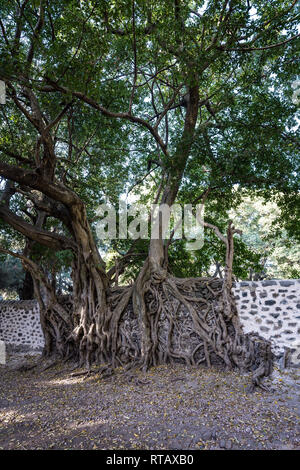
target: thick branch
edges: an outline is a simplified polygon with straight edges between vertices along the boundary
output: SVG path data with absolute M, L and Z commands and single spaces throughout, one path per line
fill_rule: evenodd
M 28 223 L 23 219 L 15 214 L 7 208 L 3 206 L 0 206 L 0 217 L 7 223 L 19 232 L 32 240 L 56 250 L 64 250 L 69 249 L 76 250 L 76 244 L 70 240 L 58 234 L 52 233 L 39 229 Z
M 61 183 L 54 183 L 42 177 L 36 171 L 22 169 L 15 166 L 9 165 L 3 162 L 0 162 L 0 176 L 18 183 L 40 191 L 49 197 L 64 204 L 69 207 L 76 205 L 82 205 L 80 198 L 72 191 Z
M 47 77 L 46 78 L 47 82 L 52 85 L 55 90 L 59 91 L 64 94 L 70 94 L 84 102 L 100 112 L 107 117 L 124 119 L 137 124 L 141 124 L 141 125 L 149 130 L 151 134 L 159 145 L 166 156 L 168 156 L 167 148 L 165 144 L 155 128 L 150 125 L 147 121 L 139 117 L 133 115 L 129 113 L 118 112 L 114 112 L 107 109 L 102 106 L 93 99 L 85 95 L 84 93 L 76 91 L 72 91 L 65 87 L 60 85 L 54 81 Z

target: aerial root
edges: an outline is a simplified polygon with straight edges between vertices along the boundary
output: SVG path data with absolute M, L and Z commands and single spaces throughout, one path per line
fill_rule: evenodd
M 272 366 L 272 354 L 267 341 L 257 336 L 243 333 L 232 294 L 227 292 L 224 301 L 224 291 L 221 280 L 213 278 L 177 279 L 170 275 L 153 277 L 146 276 L 132 287 L 114 287 L 107 298 L 107 310 L 100 309 L 97 297 L 82 309 L 78 324 L 74 329 L 72 340 L 76 346 L 70 345 L 70 349 L 66 351 L 65 361 L 73 360 L 77 362 L 72 377 L 81 376 L 88 377 L 96 373 L 103 379 L 111 377 L 118 368 L 128 373 L 128 380 L 139 383 L 134 374 L 135 370 L 147 371 L 150 367 L 162 364 L 184 363 L 189 366 L 198 366 L 205 363 L 207 367 L 225 366 L 227 370 L 236 368 L 253 372 L 252 383 L 253 387 L 267 388 L 262 385 L 263 378 L 271 374 Z M 230 313 L 227 309 L 230 301 Z M 99 364 L 105 365 L 99 368 Z

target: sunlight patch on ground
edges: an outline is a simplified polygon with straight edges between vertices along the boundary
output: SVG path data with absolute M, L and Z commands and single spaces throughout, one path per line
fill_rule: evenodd
M 31 413 L 21 414 L 12 408 L 11 410 L 0 411 L 0 421 L 1 427 L 5 422 L 6 424 L 11 423 L 22 423 L 26 420 L 34 419 L 35 417 L 35 413 Z
M 109 424 L 109 420 L 107 419 L 96 419 L 90 422 L 85 422 L 79 423 L 75 421 L 71 423 L 68 423 L 67 426 L 70 429 L 74 429 L 79 430 L 84 429 L 88 427 L 93 427 L 101 425 Z

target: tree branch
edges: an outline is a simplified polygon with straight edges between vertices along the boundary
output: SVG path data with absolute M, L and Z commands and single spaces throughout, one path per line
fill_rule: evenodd
M 6 207 L 0 204 L 0 217 L 7 223 L 19 232 L 32 240 L 56 250 L 64 250 L 69 249 L 76 250 L 76 244 L 72 241 L 68 239 L 63 236 L 45 231 L 37 228 L 30 224 L 20 217 L 16 215 Z
M 53 89 L 59 91 L 64 94 L 71 94 L 75 97 L 88 104 L 95 109 L 99 111 L 104 115 L 108 117 L 124 119 L 134 123 L 140 124 L 149 130 L 151 134 L 159 145 L 166 156 L 170 156 L 168 154 L 167 147 L 158 133 L 155 128 L 151 126 L 148 122 L 143 119 L 133 115 L 129 113 L 118 112 L 114 112 L 110 111 L 102 106 L 93 99 L 85 95 L 84 93 L 76 91 L 72 91 L 65 87 L 60 85 L 48 77 L 45 77 L 47 82 L 52 85 Z
M 268 46 L 260 47 L 244 47 L 240 45 L 242 47 L 238 48 L 231 48 L 229 49 L 223 46 L 217 46 L 217 49 L 223 51 L 231 52 L 235 51 L 240 52 L 247 52 L 263 50 L 279 47 L 290 42 L 291 41 L 300 37 L 300 33 L 284 41 L 274 44 Z
M 71 190 L 59 182 L 54 183 L 42 177 L 36 172 L 31 170 L 27 170 L 1 162 L 0 163 L 0 176 L 18 183 L 40 191 L 49 197 L 64 204 L 69 207 L 76 205 L 82 205 L 80 198 Z

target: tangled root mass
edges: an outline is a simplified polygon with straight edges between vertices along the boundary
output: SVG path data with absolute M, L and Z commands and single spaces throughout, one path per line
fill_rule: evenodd
M 143 285 L 143 290 L 139 292 L 140 302 L 137 302 L 134 293 L 134 286 L 113 288 L 107 298 L 108 315 L 102 315 L 96 303 L 94 315 L 89 311 L 81 315 L 77 324 L 66 341 L 68 354 L 72 351 L 77 357 L 79 366 L 87 365 L 88 371 L 93 363 L 100 364 L 106 363 L 113 369 L 120 366 L 128 368 L 139 366 L 145 369 L 160 364 L 182 362 L 195 366 L 203 364 L 209 367 L 216 366 L 252 372 L 252 388 L 259 386 L 263 388 L 262 379 L 272 373 L 273 359 L 270 342 L 253 333 L 249 334 L 244 333 L 239 319 L 234 299 L 231 292 L 226 291 L 226 286 L 221 279 L 213 278 L 177 279 L 169 275 L 159 282 L 150 277 Z

